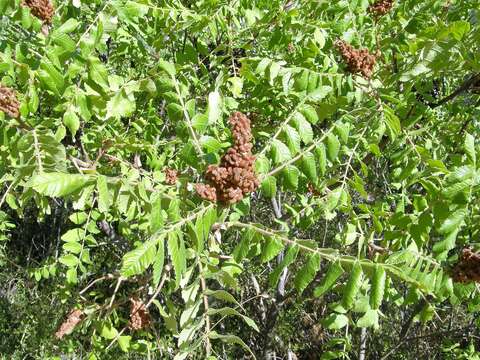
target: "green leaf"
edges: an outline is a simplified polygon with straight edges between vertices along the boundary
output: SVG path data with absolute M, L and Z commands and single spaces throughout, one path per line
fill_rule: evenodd
M 248 228 L 247 230 L 243 232 L 241 240 L 235 248 L 233 252 L 233 256 L 236 262 L 238 263 L 244 259 L 247 255 L 250 249 L 251 243 L 255 237 L 256 233 L 253 229 Z
M 66 22 L 61 25 L 60 27 L 56 28 L 54 32 L 63 33 L 70 33 L 77 29 L 77 28 L 80 24 L 77 20 L 73 18 L 69 18 Z
M 232 295 L 228 292 L 224 290 L 214 290 L 206 289 L 205 292 L 206 295 L 215 297 L 217 299 L 232 303 L 233 303 L 240 306 L 240 305 L 233 295 Z
M 101 175 L 97 178 L 98 201 L 98 208 L 101 213 L 108 213 L 111 205 L 111 197 L 109 192 L 107 183 L 107 179 L 105 176 Z
M 281 252 L 280 251 L 284 248 L 284 246 L 281 240 L 274 236 L 271 236 L 267 237 L 261 253 L 260 260 L 263 262 L 267 262 L 271 260 L 277 255 Z
M 89 77 L 93 82 L 97 84 L 101 87 L 106 90 L 109 88 L 108 77 L 108 72 L 106 68 L 97 57 L 91 56 L 88 59 L 89 73 Z
M 68 230 L 65 234 L 62 235 L 61 239 L 66 242 L 77 242 L 82 240 L 85 236 L 85 229 L 81 228 L 76 228 Z
M 152 201 L 152 208 L 150 216 L 150 230 L 152 233 L 156 233 L 158 231 L 163 227 L 164 221 L 162 211 L 162 197 L 160 196 L 156 196 Z
M 53 42 L 63 48 L 65 51 L 70 52 L 74 52 L 76 46 L 75 42 L 71 39 L 71 37 L 64 33 L 56 32 L 56 31 L 52 33 L 51 38 Z
M 263 181 L 261 185 L 261 189 L 263 194 L 267 197 L 269 198 L 273 198 L 276 194 L 277 188 L 276 178 L 273 176 L 267 176 Z
M 123 256 L 121 272 L 122 276 L 127 277 L 143 273 L 155 260 L 156 252 L 156 248 L 157 244 L 161 238 L 157 239 L 152 239 L 145 242 L 133 250 L 127 253 Z
M 237 316 L 243 319 L 248 326 L 249 326 L 256 331 L 259 332 L 258 326 L 256 324 L 252 319 L 244 315 L 243 315 L 236 310 L 232 308 L 226 307 L 217 309 L 213 308 L 209 308 L 207 312 L 208 315 L 212 315 L 233 316 Z
M 350 124 L 348 123 L 337 122 L 335 125 L 335 129 L 338 134 L 340 137 L 343 143 L 347 143 L 348 141 L 349 134 L 350 130 Z
M 476 163 L 475 141 L 474 137 L 470 134 L 466 134 L 465 142 L 464 146 L 468 161 L 473 165 L 477 164 Z
M 282 172 L 285 180 L 285 185 L 289 188 L 293 190 L 296 190 L 298 186 L 298 180 L 300 172 L 295 166 L 291 165 L 289 165 L 284 168 Z
M 54 197 L 60 197 L 68 195 L 83 188 L 91 182 L 92 178 L 86 175 L 59 173 L 41 173 L 33 176 L 29 183 L 29 186 L 39 193 L 43 195 Z
M 184 272 L 186 268 L 186 259 L 185 246 L 182 234 L 176 231 L 170 231 L 168 234 L 168 252 L 172 260 L 173 267 L 175 272 L 175 281 L 177 288 L 180 283 L 181 277 Z
M 466 210 L 464 209 L 459 209 L 454 212 L 450 214 L 450 216 L 443 221 L 437 231 L 441 234 L 446 234 L 458 230 L 462 222 L 466 215 Z
M 321 49 L 324 47 L 326 42 L 324 30 L 319 28 L 316 28 L 313 35 L 314 39 L 317 43 L 318 44 L 318 48 Z
M 65 251 L 73 253 L 78 254 L 82 251 L 82 245 L 78 242 L 67 242 L 62 246 Z
M 162 59 L 161 58 L 158 62 L 159 68 L 163 70 L 172 77 L 175 77 L 176 73 L 176 70 L 174 64 L 171 63 Z
M 117 337 L 118 336 L 118 332 L 113 325 L 106 323 L 105 323 L 102 328 L 100 335 L 104 338 L 108 340 L 111 340 Z
M 337 262 L 332 263 L 322 281 L 321 285 L 314 289 L 314 296 L 319 297 L 326 293 L 335 283 L 339 277 L 343 274 L 344 270 L 341 266 L 340 262 L 336 261 Z
M 156 286 L 159 284 L 164 265 L 164 256 L 165 258 L 164 249 L 164 240 L 163 236 L 161 236 L 158 241 L 158 245 L 153 266 L 153 285 Z
M 117 118 L 117 119 L 130 116 L 136 109 L 136 103 L 133 94 L 127 95 L 125 89 L 122 89 L 113 96 L 107 103 L 107 111 L 106 118 Z
M 297 291 L 301 294 L 308 285 L 314 279 L 316 274 L 320 268 L 321 260 L 320 254 L 314 253 L 308 257 L 306 262 L 300 269 L 297 273 L 294 280 L 294 284 Z
M 218 340 L 217 339 L 230 344 L 237 344 L 239 345 L 253 355 L 253 353 L 249 347 L 237 336 L 229 334 L 227 335 L 218 334 L 217 332 L 213 330 L 208 334 L 210 339 L 214 340 Z
M 313 100 L 315 101 L 319 101 L 323 99 L 329 94 L 331 93 L 332 89 L 332 87 L 328 86 L 321 86 L 317 88 L 309 93 L 309 97 Z M 317 121 L 311 123 L 316 123 L 318 120 L 318 115 L 317 117 Z
M 331 134 L 330 133 L 327 137 L 327 155 L 329 160 L 333 162 L 337 159 L 339 153 L 340 147 L 340 143 L 338 139 L 335 135 Z
M 303 70 L 300 75 L 299 77 L 298 74 L 295 78 L 295 84 L 294 84 L 296 92 L 297 91 L 304 91 L 306 90 L 308 86 L 309 72 L 308 70 Z
M 281 164 L 291 159 L 291 154 L 289 148 L 282 142 L 276 139 L 272 141 L 272 156 L 275 163 L 276 164 Z
M 76 266 L 79 262 L 79 260 L 75 255 L 71 254 L 67 254 L 59 258 L 59 262 L 67 266 L 68 267 L 72 267 Z
M 322 322 L 325 326 L 327 328 L 331 330 L 336 330 L 340 329 L 344 327 L 348 324 L 349 320 L 348 317 L 342 314 L 331 314 L 324 320 Z
M 277 77 L 281 69 L 281 65 L 280 64 L 276 62 L 272 62 L 271 67 L 270 65 L 269 81 L 272 86 L 273 86 L 275 78 Z
M 316 124 L 319 120 L 318 114 L 313 106 L 306 104 L 308 105 L 303 105 L 299 110 L 304 116 L 311 124 Z
M 366 312 L 357 322 L 357 326 L 361 328 L 374 327 L 378 327 L 378 311 L 373 309 L 370 309 L 366 311 Z
M 80 126 L 80 121 L 77 115 L 74 111 L 70 109 L 70 110 L 66 111 L 63 118 L 63 122 L 65 125 L 69 130 L 73 137 L 74 137 L 76 133 Z
M 342 306 L 346 309 L 350 309 L 353 305 L 353 303 L 362 283 L 362 270 L 361 265 L 356 261 L 351 271 L 349 279 L 343 291 Z
M 325 145 L 322 143 L 320 143 L 316 146 L 315 151 L 319 167 L 320 173 L 322 176 L 325 175 L 326 171 L 327 159 Z
M 65 84 L 64 79 L 61 73 L 55 68 L 53 64 L 47 61 L 43 61 L 40 66 L 38 72 L 40 79 L 44 82 L 47 87 L 57 95 L 60 95 L 63 91 Z
M 300 151 L 300 137 L 296 130 L 290 126 L 289 125 L 285 125 L 283 131 L 286 141 L 287 144 L 291 154 L 294 155 Z
M 216 210 L 213 208 L 208 209 L 203 215 L 197 217 L 194 229 L 195 231 L 197 246 L 197 252 L 203 252 L 204 244 L 208 239 L 211 227 L 215 222 L 217 217 L 216 214 Z
M 379 308 L 382 302 L 384 294 L 386 277 L 385 269 L 380 265 L 375 265 L 375 270 L 373 276 L 371 287 L 370 300 L 370 304 L 371 308 L 375 310 Z
M 129 351 L 130 347 L 131 336 L 129 335 L 122 335 L 118 337 L 118 342 L 120 347 L 122 351 L 127 352 Z
M 301 165 L 303 173 L 307 176 L 308 179 L 314 183 L 316 183 L 317 179 L 317 173 L 314 155 L 310 152 L 303 154 L 303 155 L 301 159 Z
M 385 123 L 387 126 L 388 131 L 389 129 L 389 136 L 392 141 L 397 137 L 401 130 L 401 124 L 399 119 L 395 114 L 392 109 L 387 106 L 384 106 L 384 112 L 385 116 L 384 117 Z
M 288 249 L 285 255 L 282 260 L 272 272 L 270 273 L 269 278 L 269 283 L 271 287 L 275 287 L 277 284 L 279 280 L 280 276 L 285 268 L 294 262 L 296 258 L 299 251 L 299 249 L 297 245 L 293 245 L 288 248 Z
M 216 124 L 219 120 L 221 116 L 221 96 L 219 92 L 218 91 L 214 91 L 209 94 L 208 99 L 208 106 L 207 110 L 208 118 L 208 124 L 211 125 Z
M 292 121 L 293 120 L 294 125 L 300 136 L 300 137 L 304 144 L 308 144 L 312 142 L 313 140 L 313 132 L 312 128 L 310 124 L 301 113 L 297 112 L 293 115 Z

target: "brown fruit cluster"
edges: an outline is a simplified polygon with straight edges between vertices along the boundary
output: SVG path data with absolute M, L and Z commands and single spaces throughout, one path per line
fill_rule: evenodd
M 148 326 L 151 322 L 150 315 L 145 305 L 142 301 L 138 299 L 130 298 L 131 303 L 130 314 L 129 328 L 133 330 L 139 330 L 144 328 Z
M 218 201 L 224 203 L 233 204 L 242 200 L 244 196 L 254 191 L 260 185 L 254 171 L 254 164 L 255 158 L 252 154 L 252 141 L 251 124 L 249 119 L 243 114 L 239 112 L 234 112 L 229 119 L 229 123 L 231 127 L 234 141 L 234 146 L 228 149 L 221 159 L 220 165 L 210 165 L 205 172 L 205 178 L 209 184 L 196 184 L 195 188 L 199 196 L 210 201 Z
M 204 199 L 212 202 L 216 202 L 217 200 L 217 196 L 216 189 L 212 186 L 200 183 L 199 184 L 195 184 L 195 189 L 197 193 L 200 197 Z
M 380 53 L 372 54 L 366 48 L 362 49 L 354 49 L 351 45 L 347 43 L 342 40 L 336 40 L 335 45 L 341 54 L 344 61 L 348 69 L 352 74 L 359 73 L 366 78 L 370 78 L 373 72 L 373 69 L 376 63 L 377 57 L 379 57 Z
M 166 184 L 171 185 L 175 185 L 178 179 L 178 174 L 177 170 L 169 168 L 165 168 L 164 172 L 166 177 L 165 182 Z
M 480 283 L 480 254 L 477 253 L 468 248 L 464 248 L 462 252 L 460 259 L 457 263 L 452 270 L 452 278 L 454 282 L 465 283 L 472 282 L 476 282 Z
M 54 13 L 54 8 L 52 3 L 48 0 L 22 0 L 22 6 L 29 7 L 32 14 L 46 23 L 49 24 L 51 23 Z
M 371 14 L 375 17 L 378 18 L 388 13 L 392 8 L 394 4 L 394 0 L 379 0 L 369 6 L 368 11 Z
M 76 310 L 72 310 L 65 321 L 63 322 L 58 330 L 55 334 L 56 339 L 61 339 L 66 335 L 70 334 L 82 319 L 83 313 L 81 310 L 77 309 Z
M 15 93 L 12 89 L 5 87 L 0 84 L 0 111 L 2 111 L 12 118 L 19 118 L 19 110 L 20 104 L 18 100 Z

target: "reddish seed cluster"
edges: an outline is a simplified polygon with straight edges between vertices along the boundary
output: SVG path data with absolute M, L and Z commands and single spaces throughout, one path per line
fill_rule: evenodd
M 142 301 L 138 299 L 130 298 L 131 303 L 130 314 L 129 328 L 133 330 L 138 330 L 142 329 L 146 327 L 150 324 L 150 316 L 148 311 L 145 305 Z
M 480 254 L 473 252 L 470 248 L 465 248 L 462 252 L 460 259 L 457 263 L 452 270 L 452 277 L 455 282 L 465 283 L 472 282 L 480 282 Z
M 229 121 L 232 131 L 234 142 L 234 146 L 228 149 L 222 158 L 219 166 L 215 165 L 210 165 L 205 172 L 205 177 L 209 184 L 196 184 L 195 188 L 199 196 L 210 201 L 219 201 L 224 203 L 233 204 L 243 199 L 243 197 L 252 192 L 258 187 L 259 183 L 254 171 L 254 164 L 255 158 L 252 154 L 252 137 L 250 120 L 243 114 L 239 112 L 235 112 L 230 116 Z
M 30 8 L 32 15 L 33 15 L 42 20 L 46 23 L 50 25 L 54 12 L 54 8 L 50 0 L 23 0 L 22 5 Z
M 77 309 L 76 310 L 72 310 L 65 321 L 63 322 L 58 330 L 55 334 L 56 339 L 61 339 L 66 335 L 70 334 L 82 319 L 83 313 L 81 310 Z
M 369 6 L 368 11 L 371 14 L 375 17 L 380 17 L 388 13 L 392 8 L 394 4 L 394 0 L 378 0 L 373 4 Z
M 348 68 L 351 73 L 358 73 L 362 74 L 366 79 L 370 78 L 373 72 L 377 57 L 379 57 L 380 53 L 372 54 L 366 48 L 362 49 L 355 49 L 349 44 L 341 40 L 336 40 L 335 45 L 340 52 L 344 61 Z
M 2 111 L 12 118 L 19 118 L 19 108 L 20 104 L 16 96 L 15 92 L 11 89 L 0 85 L 0 111 Z
M 165 182 L 166 184 L 171 185 L 175 185 L 178 179 L 178 174 L 177 170 L 169 168 L 166 168 L 164 171 L 166 177 Z

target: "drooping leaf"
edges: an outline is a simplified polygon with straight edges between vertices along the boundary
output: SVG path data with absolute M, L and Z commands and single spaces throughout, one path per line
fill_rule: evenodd
M 151 239 L 146 241 L 139 246 L 133 250 L 127 253 L 123 256 L 122 263 L 122 267 L 120 271 L 123 277 L 128 277 L 143 273 L 155 260 L 157 245 L 159 239 Z
M 320 254 L 314 253 L 308 257 L 306 262 L 300 269 L 297 273 L 294 281 L 295 287 L 299 293 L 302 293 L 308 285 L 314 278 L 316 274 L 320 267 L 321 261 Z
M 380 265 L 376 265 L 371 285 L 370 304 L 371 308 L 375 310 L 379 308 L 382 302 L 384 294 L 385 286 L 386 274 L 384 268 Z
M 321 285 L 314 289 L 314 296 L 319 297 L 326 293 L 335 283 L 339 277 L 343 274 L 344 270 L 341 266 L 340 262 L 336 261 L 330 265 L 328 270 L 322 281 Z
M 175 273 L 175 280 L 177 287 L 180 283 L 181 277 L 186 268 L 186 259 L 185 246 L 184 242 L 183 237 L 180 232 L 174 231 L 169 231 L 167 237 L 168 235 L 168 251 L 170 256 L 172 260 L 173 266 Z
M 350 273 L 348 281 L 345 286 L 344 291 L 343 289 L 342 306 L 346 309 L 350 309 L 353 305 L 356 296 L 360 288 L 362 280 L 362 270 L 361 265 L 356 261 Z
M 41 173 L 34 176 L 29 183 L 29 186 L 41 194 L 53 197 L 62 197 L 74 193 L 92 182 L 92 178 L 87 175 L 60 173 Z

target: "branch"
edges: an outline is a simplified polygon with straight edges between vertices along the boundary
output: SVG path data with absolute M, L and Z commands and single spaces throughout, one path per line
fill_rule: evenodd
M 453 99 L 462 93 L 466 91 L 476 84 L 478 82 L 480 82 L 480 73 L 478 73 L 473 75 L 468 79 L 461 84 L 459 88 L 449 95 L 444 98 L 440 100 L 436 103 L 432 103 L 428 104 L 432 109 L 440 106 Z

